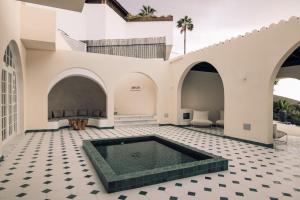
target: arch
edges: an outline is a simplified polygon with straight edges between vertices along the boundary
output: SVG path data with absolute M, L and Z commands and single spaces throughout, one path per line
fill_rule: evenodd
M 133 71 L 123 75 L 119 81 L 114 85 L 114 97 L 115 113 L 123 115 L 157 115 L 158 111 L 158 105 L 157 101 L 158 93 L 158 87 L 156 83 L 151 76 L 142 72 Z M 119 99 L 120 93 L 130 99 L 126 101 Z M 140 102 L 144 100 L 147 106 L 143 105 L 144 104 Z M 128 91 L 134 93 L 129 94 Z M 132 85 L 134 84 L 140 84 L 138 85 Z M 145 88 L 145 90 L 141 89 Z M 153 112 L 150 111 L 153 110 Z
M 273 123 L 274 117 L 275 117 L 276 119 L 276 115 L 274 116 L 274 112 L 273 108 L 274 96 L 273 92 L 274 84 L 275 81 L 280 72 L 280 71 L 285 63 L 290 57 L 293 53 L 295 51 L 299 48 L 300 48 L 300 40 L 299 40 L 292 45 L 286 50 L 284 51 L 282 56 L 278 59 L 273 69 L 272 70 L 270 75 L 267 80 L 268 80 L 268 92 L 269 96 L 268 101 L 268 121 L 270 121 L 269 125 L 271 126 Z M 300 77 L 285 75 L 284 76 L 280 78 L 298 78 Z M 300 66 L 299 69 L 300 71 Z
M 4 140 L 12 137 L 9 136 L 13 136 L 23 132 L 24 128 L 24 116 L 23 85 L 23 74 L 21 57 L 19 48 L 17 43 L 15 40 L 11 40 L 6 47 L 5 52 L 2 59 L 1 72 L 1 97 L 1 114 L 2 118 L 1 123 L 2 140 L 4 134 L 5 136 Z M 7 125 L 3 125 L 4 122 Z M 2 100 L 5 99 L 5 102 Z M 2 111 L 5 110 L 5 113 Z M 5 90 L 2 89 L 5 88 Z
M 198 61 L 196 62 L 195 62 L 189 65 L 183 72 L 180 77 L 179 81 L 177 85 L 177 91 L 178 93 L 180 89 L 181 90 L 183 82 L 188 73 L 192 70 L 191 69 L 197 65 L 202 65 L 200 64 L 208 65 L 214 68 L 220 76 L 223 84 L 224 86 L 224 82 L 223 77 L 220 72 L 220 70 L 216 67 L 215 67 L 216 65 L 210 63 L 212 62 L 202 61 Z
M 106 117 L 107 105 L 107 96 L 105 92 L 101 86 L 95 81 L 89 78 L 81 76 L 76 76 L 72 75 L 74 76 L 69 76 L 59 81 L 50 91 L 48 95 L 48 119 L 52 121 L 54 120 L 56 121 L 68 117 L 82 116 L 99 118 L 100 117 Z
M 214 72 L 218 73 L 222 83 L 224 95 L 224 99 L 223 108 L 225 111 L 225 94 L 226 94 L 225 90 L 225 86 L 223 78 L 221 74 L 220 73 L 219 69 L 209 62 L 205 61 L 199 61 L 191 64 L 186 68 L 185 69 L 181 75 L 177 85 L 177 117 L 176 115 L 177 122 L 181 123 L 180 122 L 180 116 L 182 104 L 182 90 L 184 82 L 189 72 L 195 67 L 202 68 L 200 67 L 206 68 L 210 68 L 214 69 Z M 206 70 L 209 71 L 209 69 Z M 224 117 L 226 118 L 225 115 Z
M 105 84 L 103 80 L 95 73 L 89 70 L 81 68 L 71 68 L 69 69 L 64 71 L 58 74 L 55 78 L 51 80 L 48 86 L 48 88 L 47 95 L 55 85 L 62 80 L 68 77 L 77 76 L 79 76 L 87 78 L 93 80 L 100 85 L 105 92 L 107 96 L 107 89 Z
M 268 77 L 269 83 L 268 81 L 269 87 L 269 91 L 272 91 L 273 89 L 273 85 L 279 72 L 281 68 L 284 63 L 292 53 L 293 52 L 298 48 L 300 47 L 300 40 L 295 43 L 288 49 L 284 52 L 284 54 L 280 57 L 276 63 L 274 68 L 271 73 L 270 77 Z

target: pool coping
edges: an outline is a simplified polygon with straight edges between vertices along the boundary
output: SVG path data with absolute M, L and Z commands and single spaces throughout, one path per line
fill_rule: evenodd
M 99 177 L 107 192 L 110 193 L 145 186 L 187 177 L 199 175 L 209 173 L 221 171 L 228 170 L 228 160 L 220 156 L 215 155 L 202 150 L 197 149 L 193 147 L 180 143 L 158 135 L 147 135 L 143 136 L 138 136 L 114 138 L 96 139 L 83 141 L 83 147 L 94 167 Z M 204 160 L 200 160 L 192 162 L 179 164 L 175 165 L 137 172 L 126 174 L 121 175 L 117 175 L 106 161 L 97 150 L 92 143 L 96 141 L 104 144 L 110 141 L 141 141 L 145 140 L 154 139 L 154 138 L 169 144 L 173 147 L 179 148 L 183 151 L 191 153 L 198 153 L 203 154 L 212 158 Z

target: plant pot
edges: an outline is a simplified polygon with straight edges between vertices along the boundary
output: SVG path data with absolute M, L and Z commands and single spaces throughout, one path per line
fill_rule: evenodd
M 298 125 L 296 126 L 300 126 L 300 119 L 298 118 L 292 118 L 293 124 Z
M 286 122 L 287 120 L 288 115 L 286 110 L 280 110 L 279 113 L 279 117 L 281 122 Z

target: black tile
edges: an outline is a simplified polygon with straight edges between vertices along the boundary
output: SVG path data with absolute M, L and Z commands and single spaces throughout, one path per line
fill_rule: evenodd
M 65 188 L 67 189 L 71 189 L 75 187 L 71 185 L 70 185 Z
M 48 181 L 42 182 L 45 184 L 49 184 L 53 181 L 46 180 Z
M 282 194 L 285 196 L 287 196 L 292 197 L 292 195 L 288 193 L 283 192 Z
M 120 195 L 118 198 L 118 199 L 123 200 L 125 200 L 127 197 L 128 196 Z
M 142 195 L 146 195 L 148 193 L 145 191 L 140 191 L 139 194 Z
M 228 200 L 228 198 L 226 197 L 220 197 L 220 200 Z
M 15 196 L 19 197 L 22 197 L 26 195 L 26 193 L 20 193 Z
M 241 192 L 236 192 L 235 194 L 238 196 L 243 196 L 245 195 Z
M 95 195 L 101 191 L 95 190 L 94 190 L 89 193 L 91 194 L 95 194 Z
M 88 182 L 87 185 L 94 185 L 96 183 L 94 182 Z
M 53 190 L 46 188 L 48 189 L 46 189 L 41 192 L 46 193 L 48 193 Z
M 191 196 L 195 196 L 197 194 L 194 192 L 190 192 L 189 190 L 188 195 Z
M 70 195 L 65 198 L 71 199 L 73 199 L 77 196 L 76 195 L 70 194 Z
M 29 186 L 29 184 L 24 184 L 19 187 L 25 188 Z
M 165 191 L 167 189 L 164 187 L 159 187 L 158 190 Z

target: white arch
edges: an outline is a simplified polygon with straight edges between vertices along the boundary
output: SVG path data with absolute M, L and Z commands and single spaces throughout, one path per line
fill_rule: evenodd
M 182 89 L 184 81 L 191 69 L 198 64 L 203 63 L 207 63 L 211 65 L 217 72 L 219 75 L 223 86 L 224 96 L 224 111 L 226 107 L 226 91 L 224 79 L 221 73 L 220 74 L 220 69 L 215 66 L 218 66 L 209 61 L 203 60 L 199 60 L 199 61 L 191 63 L 192 64 L 188 65 L 187 66 L 181 74 L 176 86 L 176 98 L 177 103 L 176 105 L 176 109 L 175 114 L 176 112 L 176 116 L 175 119 L 177 124 L 179 121 L 180 116 L 179 115 L 182 105 Z M 225 120 L 226 116 L 224 116 L 224 121 Z
M 135 70 L 133 70 L 127 73 L 123 74 L 119 80 L 115 82 L 113 89 L 114 98 L 116 95 L 116 92 L 118 87 L 120 86 L 121 82 L 125 80 L 129 76 L 134 74 L 138 74 L 142 76 L 147 78 L 147 79 L 151 81 L 151 83 L 154 87 L 155 93 L 154 102 L 155 100 L 155 115 L 158 115 L 159 111 L 159 88 L 157 83 L 156 82 L 149 74 Z M 114 99 L 114 105 L 116 104 L 116 100 Z
M 79 76 L 87 78 L 92 80 L 99 84 L 100 87 L 104 90 L 105 94 L 107 94 L 107 90 L 104 82 L 97 74 L 89 70 L 81 68 L 71 68 L 69 69 L 64 71 L 59 74 L 52 80 L 50 82 L 48 86 L 48 94 L 55 85 L 62 80 L 68 77 L 77 76 Z

